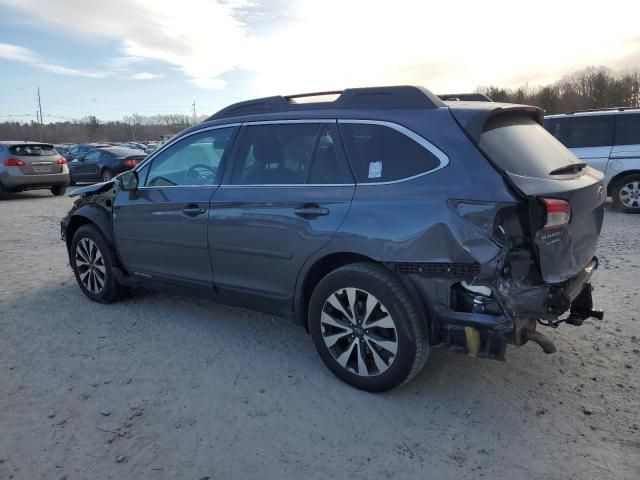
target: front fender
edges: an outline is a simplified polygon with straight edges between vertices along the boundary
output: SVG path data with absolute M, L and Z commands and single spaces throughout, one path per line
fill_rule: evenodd
M 95 225 L 104 237 L 112 246 L 115 250 L 115 241 L 113 231 L 111 213 L 100 206 L 96 204 L 91 203 L 80 206 L 76 209 L 71 211 L 67 218 L 63 219 L 63 235 L 66 241 L 69 250 L 75 231 L 81 226 L 90 223 Z

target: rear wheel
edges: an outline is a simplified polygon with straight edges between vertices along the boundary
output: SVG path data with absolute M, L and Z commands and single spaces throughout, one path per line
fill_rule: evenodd
M 116 262 L 115 255 L 112 248 L 104 239 L 101 233 L 92 225 L 84 225 L 77 230 L 72 240 L 70 260 L 77 282 L 84 294 L 92 300 L 102 303 L 110 303 L 120 298 L 126 293 L 127 289 L 119 283 L 115 277 L 113 269 Z
M 106 168 L 102 171 L 101 178 L 103 182 L 107 182 L 111 180 L 113 176 L 112 171 L 107 168 Z
M 9 198 L 9 192 L 0 182 L 0 200 L 5 200 Z
M 66 192 L 66 186 L 53 186 L 51 189 L 52 194 L 55 196 L 61 196 L 65 194 Z
M 386 391 L 408 381 L 418 373 L 426 361 L 429 351 L 425 324 L 407 291 L 385 268 L 374 264 L 358 263 L 342 267 L 330 273 L 320 281 L 314 291 L 309 304 L 309 329 L 316 349 L 326 366 L 342 380 L 358 388 L 369 391 Z
M 640 174 L 629 174 L 617 181 L 613 188 L 612 195 L 614 204 L 618 209 L 627 213 L 640 213 Z

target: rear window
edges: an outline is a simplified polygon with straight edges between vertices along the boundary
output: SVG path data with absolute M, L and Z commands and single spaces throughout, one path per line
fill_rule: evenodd
M 549 132 L 568 148 L 580 148 L 606 146 L 610 146 L 613 144 L 614 124 L 614 115 L 596 115 L 592 116 L 579 116 L 549 119 L 544 123 Z
M 348 158 L 351 164 L 357 183 L 369 183 L 393 181 L 412 177 L 438 168 L 441 162 L 434 154 L 408 136 L 387 126 L 374 124 L 345 122 L 340 124 L 340 129 Z
M 615 145 L 635 145 L 640 144 L 640 114 L 621 114 L 617 116 L 616 124 Z
M 498 168 L 504 171 L 518 175 L 537 178 L 555 178 L 549 172 L 574 163 L 581 163 L 574 155 L 539 124 L 531 118 L 520 115 L 500 115 L 489 119 L 480 138 L 479 146 Z
M 58 155 L 52 145 L 34 144 L 21 144 L 19 145 L 14 145 L 9 148 L 10 153 L 17 156 L 45 156 Z
M 106 151 L 118 157 L 135 156 L 143 156 L 147 154 L 143 151 L 135 149 L 123 147 L 108 147 Z

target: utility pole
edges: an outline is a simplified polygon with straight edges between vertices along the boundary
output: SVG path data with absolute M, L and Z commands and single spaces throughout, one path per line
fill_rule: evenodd
M 42 141 L 43 120 L 42 110 L 40 92 L 39 87 L 38 85 L 37 92 L 38 107 L 39 113 L 40 133 L 40 141 Z
M 192 105 L 193 111 L 193 123 L 195 126 L 196 122 L 196 107 L 195 100 L 194 100 Z

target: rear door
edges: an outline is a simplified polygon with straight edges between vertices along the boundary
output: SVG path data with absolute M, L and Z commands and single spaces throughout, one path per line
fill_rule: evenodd
M 244 126 L 236 143 L 233 168 L 215 195 L 212 204 L 210 236 L 215 286 L 229 298 L 235 297 L 246 302 L 259 299 L 260 308 L 277 310 L 288 304 L 292 297 L 299 271 L 306 260 L 329 242 L 348 211 L 355 187 L 340 144 L 335 120 L 306 123 L 287 123 L 269 122 Z
M 95 169 L 95 166 L 100 156 L 100 150 L 94 149 L 79 157 L 71 166 L 73 178 L 75 182 L 85 182 L 92 181 L 95 179 L 93 174 Z
M 479 140 L 479 147 L 496 167 L 504 173 L 512 185 L 530 200 L 529 209 L 531 235 L 535 245 L 535 252 L 544 281 L 548 283 L 557 283 L 572 278 L 594 258 L 603 219 L 606 193 L 601 172 L 587 166 L 581 168 L 581 162 L 570 151 L 557 141 L 539 124 L 529 116 L 516 114 L 493 115 L 486 122 Z M 571 210 L 569 223 L 552 229 L 544 229 L 547 213 L 542 198 L 564 200 L 569 203 Z
M 607 180 L 625 171 L 640 169 L 640 113 L 620 112 L 616 117 L 616 129 L 613 149 L 611 153 L 609 168 L 607 172 Z
M 135 192 L 119 191 L 114 201 L 113 226 L 118 251 L 126 268 L 132 274 L 172 283 L 207 286 L 212 286 L 212 272 L 208 242 L 209 203 L 220 182 L 221 166 L 226 158 L 226 154 L 236 132 L 236 126 L 205 130 L 189 135 L 160 152 L 138 172 L 140 186 Z
M 550 119 L 545 122 L 547 130 L 584 162 L 604 173 L 607 171 L 608 164 L 614 141 L 614 134 L 615 116 L 611 114 L 584 115 L 576 114 Z

